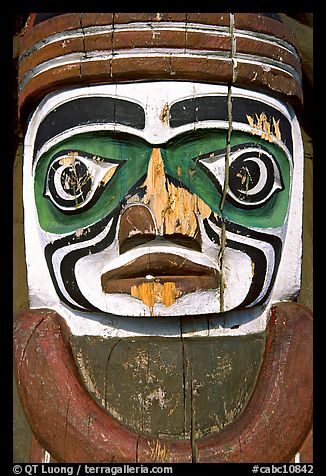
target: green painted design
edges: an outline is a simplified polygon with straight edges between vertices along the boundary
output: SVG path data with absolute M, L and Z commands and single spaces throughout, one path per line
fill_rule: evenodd
M 94 336 L 72 336 L 70 343 L 77 365 L 81 362 L 76 356 L 83 355 L 83 361 L 88 363 L 87 376 L 81 371 L 84 384 L 94 399 L 103 409 L 133 430 L 152 437 L 180 438 L 189 439 L 192 435 L 198 438 L 213 433 L 218 433 L 233 423 L 245 408 L 254 390 L 264 354 L 266 340 L 264 332 L 245 336 L 203 337 L 189 337 L 185 339 L 162 337 L 105 338 Z M 89 384 L 90 381 L 95 385 L 92 389 Z M 185 384 L 189 390 L 185 393 Z
M 40 225 L 46 231 L 60 234 L 67 233 L 86 227 L 100 220 L 117 207 L 132 188 L 146 172 L 152 149 L 146 142 L 134 136 L 123 134 L 110 134 L 101 132 L 97 133 L 77 135 L 61 142 L 52 148 L 40 158 L 35 171 L 35 197 Z M 47 172 L 50 161 L 55 154 L 65 150 L 76 150 L 86 152 L 102 158 L 126 161 L 115 173 L 105 188 L 105 190 L 96 203 L 89 209 L 79 208 L 76 214 L 66 214 L 59 210 L 44 194 Z
M 274 143 L 270 143 L 256 136 L 252 137 L 245 133 L 235 132 L 231 135 L 231 146 L 248 142 L 263 146 L 268 149 L 271 154 L 275 157 L 279 166 L 284 186 L 284 190 L 278 191 L 262 206 L 258 208 L 245 210 L 235 207 L 226 200 L 224 205 L 223 214 L 226 219 L 233 222 L 244 226 L 262 228 L 277 227 L 283 225 L 287 213 L 289 200 L 291 176 L 290 165 L 288 158 L 283 150 L 279 146 Z
M 261 228 L 276 227 L 283 225 L 287 213 L 290 187 L 290 166 L 287 156 L 276 144 L 268 142 L 256 136 L 254 137 L 246 133 L 234 131 L 231 136 L 231 146 L 249 143 L 259 145 L 268 150 L 276 159 L 279 166 L 284 185 L 284 190 L 278 191 L 264 204 L 260 208 L 250 209 L 239 208 L 226 200 L 222 213 L 220 209 L 221 195 L 210 178 L 193 159 L 201 155 L 226 148 L 226 131 L 200 131 L 179 138 L 170 143 L 162 153 L 165 161 L 166 172 L 199 196 L 216 214 L 230 221 L 244 226 Z
M 145 141 L 132 135 L 97 132 L 77 135 L 61 142 L 52 148 L 40 158 L 35 171 L 35 198 L 41 227 L 46 231 L 60 234 L 72 232 L 80 228 L 84 228 L 98 221 L 115 209 L 146 173 L 153 147 Z M 226 199 L 222 213 L 220 209 L 221 193 L 212 180 L 194 159 L 201 155 L 226 150 L 226 131 L 218 130 L 200 130 L 181 135 L 168 142 L 161 150 L 166 175 L 171 177 L 178 183 L 197 195 L 218 215 L 232 222 L 249 227 L 265 228 L 281 226 L 284 222 L 288 207 L 291 174 L 289 161 L 285 153 L 275 144 L 245 133 L 234 131 L 231 136 L 231 146 L 243 144 L 255 144 L 269 150 L 278 163 L 285 190 L 279 190 L 263 205 L 254 209 L 239 208 Z M 125 163 L 117 170 L 106 186 L 103 193 L 91 208 L 81 208 L 73 215 L 61 212 L 44 194 L 45 185 L 49 163 L 55 154 L 66 149 L 83 151 L 105 159 L 113 159 Z
M 215 212 L 220 215 L 219 207 L 221 196 L 215 185 L 194 159 L 199 156 L 217 150 L 225 150 L 226 146 L 226 131 L 221 131 L 211 130 L 209 131 L 199 131 L 185 134 L 171 141 L 166 148 L 162 152 L 162 156 L 165 162 L 165 167 L 166 173 L 176 179 L 180 184 L 185 186 L 192 192 L 198 195 Z

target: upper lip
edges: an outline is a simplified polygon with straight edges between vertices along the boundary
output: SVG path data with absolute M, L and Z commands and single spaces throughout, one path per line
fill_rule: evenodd
M 174 282 L 181 294 L 198 290 L 210 289 L 214 289 L 218 288 L 220 280 L 220 274 L 216 268 L 196 263 L 187 258 L 175 254 L 162 252 L 156 252 L 152 253 L 148 253 L 136 258 L 125 265 L 103 273 L 101 277 L 102 290 L 107 293 L 128 293 L 129 295 L 132 286 L 152 281 L 161 283 L 170 282 Z

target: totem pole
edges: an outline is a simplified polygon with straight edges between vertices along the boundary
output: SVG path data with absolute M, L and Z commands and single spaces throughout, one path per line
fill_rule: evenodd
M 302 235 L 303 149 L 300 128 L 296 113 L 302 102 L 301 72 L 295 37 L 274 13 L 60 13 L 30 15 L 22 37 L 19 64 L 19 110 L 24 133 L 23 170 L 24 227 L 29 306 L 16 316 L 14 331 L 15 370 L 21 401 L 39 451 L 30 461 L 41 462 L 46 456 L 57 462 L 291 462 L 311 429 L 312 397 L 312 312 L 295 301 L 300 289 Z

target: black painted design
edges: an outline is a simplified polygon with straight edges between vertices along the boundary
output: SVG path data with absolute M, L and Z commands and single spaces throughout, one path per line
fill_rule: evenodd
M 87 301 L 80 291 L 76 279 L 74 270 L 77 262 L 80 258 L 89 254 L 94 254 L 99 252 L 111 245 L 116 235 L 116 229 L 119 216 L 127 198 L 139 192 L 143 193 L 143 189 L 139 187 L 143 184 L 145 176 L 142 176 L 132 189 L 128 193 L 125 198 L 118 207 L 101 220 L 88 227 L 87 234 L 76 235 L 75 233 L 61 238 L 46 246 L 44 252 L 51 278 L 59 298 L 65 303 L 74 309 L 83 311 L 86 310 L 102 312 Z M 73 305 L 62 293 L 58 284 L 53 264 L 53 256 L 56 251 L 69 245 L 86 242 L 92 240 L 102 232 L 111 220 L 113 219 L 110 229 L 104 238 L 99 243 L 88 245 L 85 243 L 85 247 L 69 252 L 63 259 L 60 266 L 60 275 L 67 292 L 81 307 Z
M 252 260 L 255 267 L 255 271 L 249 291 L 245 299 L 236 309 L 242 309 L 251 305 L 258 297 L 263 289 L 267 268 L 267 261 L 264 252 L 258 248 L 239 241 L 227 239 L 226 247 L 238 250 L 248 255 Z M 282 241 L 277 236 L 255 231 L 225 220 L 224 220 L 226 230 L 236 235 L 243 236 L 268 243 L 272 246 L 274 253 L 274 266 L 270 282 L 265 294 L 256 305 L 261 304 L 270 293 L 274 284 L 280 261 L 282 250 Z M 221 219 L 211 214 L 209 218 L 204 220 L 204 225 L 206 233 L 213 243 L 220 244 L 220 236 L 209 226 L 209 221 L 221 228 L 222 224 Z
M 94 310 L 101 311 L 88 302 L 79 289 L 75 273 L 75 268 L 77 261 L 85 256 L 98 253 L 111 245 L 116 237 L 116 230 L 119 214 L 116 212 L 113 217 L 112 223 L 108 232 L 102 240 L 95 244 L 90 245 L 83 248 L 74 250 L 70 252 L 62 259 L 60 267 L 60 272 L 66 289 L 69 295 L 80 305 L 89 310 Z
M 229 189 L 233 193 L 237 200 L 233 200 L 231 195 L 228 196 L 229 201 L 234 202 L 236 206 L 248 208 L 248 204 L 252 208 L 258 207 L 264 205 L 268 198 L 269 200 L 276 191 L 284 190 L 284 186 L 279 168 L 276 161 L 273 163 L 271 158 L 260 150 L 241 153 L 230 165 L 229 172 Z M 264 164 L 266 168 L 266 177 L 262 176 L 260 168 L 255 158 L 261 160 Z M 277 179 L 281 181 L 281 185 L 275 188 L 275 174 L 274 167 L 277 167 L 278 176 Z M 258 190 L 252 194 L 249 193 L 257 186 L 259 186 Z M 259 185 L 260 180 L 262 180 L 262 184 Z
M 48 244 L 45 248 L 44 252 L 50 274 L 57 293 L 61 300 L 72 308 L 78 310 L 88 310 L 102 312 L 86 300 L 86 299 L 80 291 L 75 276 L 75 266 L 78 259 L 84 256 L 98 252 L 112 244 L 116 234 L 116 228 L 120 211 L 119 207 L 102 220 L 89 227 L 89 232 L 85 235 L 78 236 L 74 234 L 67 236 Z M 101 233 L 113 217 L 113 220 L 109 230 L 105 236 L 99 243 L 86 246 L 80 249 L 68 252 L 61 262 L 60 269 L 60 274 L 67 293 L 82 307 L 78 307 L 73 304 L 63 295 L 59 286 L 57 280 L 53 265 L 53 256 L 56 251 L 66 246 L 91 240 Z M 77 256 L 77 259 L 73 259 Z
M 91 124 L 116 123 L 132 127 L 139 130 L 145 129 L 145 112 L 141 106 L 133 102 L 112 97 L 99 97 L 93 96 L 74 99 L 60 105 L 49 113 L 42 121 L 39 126 L 35 140 L 34 153 L 34 157 L 40 149 L 48 140 L 65 131 L 78 126 Z
M 70 199 L 65 199 L 61 197 L 55 183 L 55 175 L 59 173 L 59 169 L 62 167 L 58 161 L 50 167 L 48 178 L 48 187 L 55 204 L 68 207 L 76 207 L 85 201 L 92 187 L 92 178 L 88 171 L 87 166 L 82 162 L 77 159 L 74 165 L 65 166 L 60 175 L 59 188 L 65 193 L 71 197 Z
M 189 123 L 207 120 L 220 120 L 227 121 L 227 96 L 206 96 L 204 97 L 196 97 L 174 103 L 170 108 L 169 123 L 171 128 L 175 128 Z
M 205 96 L 203 97 L 196 97 L 180 101 L 173 104 L 170 109 L 169 123 L 172 128 L 179 127 L 190 123 L 207 120 L 213 120 L 228 121 L 227 96 Z M 282 141 L 288 149 L 291 155 L 293 154 L 292 133 L 291 125 L 287 118 L 279 111 L 271 106 L 258 100 L 247 98 L 232 96 L 232 121 L 243 123 L 248 125 L 247 115 L 253 117 L 264 112 L 267 118 L 273 118 L 279 122 L 279 128 L 281 132 Z

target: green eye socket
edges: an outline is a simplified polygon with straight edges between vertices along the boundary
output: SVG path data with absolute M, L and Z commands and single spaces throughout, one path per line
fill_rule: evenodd
M 141 181 L 145 177 L 153 147 L 144 140 L 134 136 L 125 134 L 110 134 L 103 132 L 80 134 L 65 140 L 53 147 L 40 158 L 35 169 L 35 197 L 40 225 L 44 230 L 55 233 L 68 233 L 87 226 L 103 218 L 119 206 Z M 234 131 L 231 137 L 231 146 L 228 193 L 223 208 L 223 216 L 230 221 L 246 226 L 262 228 L 279 226 L 283 224 L 287 212 L 290 187 L 290 165 L 287 155 L 275 144 L 268 144 L 260 138 L 250 136 L 245 133 Z M 226 131 L 210 129 L 194 131 L 175 138 L 161 148 L 166 174 L 197 195 L 209 206 L 214 213 L 221 214 L 220 206 L 225 174 Z
M 147 142 L 134 136 L 126 134 L 114 134 L 103 131 L 95 133 L 88 133 L 76 135 L 57 144 L 41 156 L 37 163 L 35 171 L 34 188 L 35 198 L 40 226 L 46 231 L 59 234 L 72 232 L 78 229 L 86 227 L 100 220 L 116 209 L 144 175 L 147 170 L 152 148 Z
M 211 209 L 216 214 L 230 221 L 244 226 L 261 228 L 276 227 L 283 225 L 287 213 L 290 190 L 291 171 L 289 158 L 278 145 L 240 131 L 233 131 L 231 138 L 231 151 L 229 159 L 229 178 L 226 198 L 222 212 L 220 206 L 225 178 L 226 131 L 207 129 L 189 133 L 179 137 L 169 143 L 164 152 L 167 173 L 173 177 L 199 196 Z

